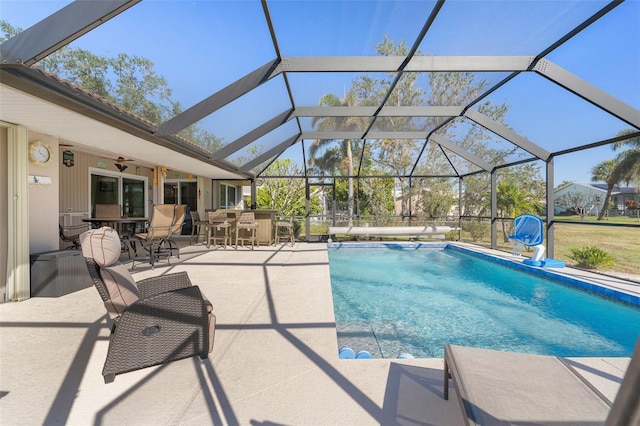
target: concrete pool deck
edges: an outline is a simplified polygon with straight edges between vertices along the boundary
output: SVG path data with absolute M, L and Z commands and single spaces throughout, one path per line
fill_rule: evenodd
M 210 424 L 275 425 L 348 425 L 401 424 L 464 425 L 456 397 L 443 400 L 443 359 L 385 360 L 339 360 L 337 347 L 326 244 L 298 243 L 294 246 L 260 247 L 255 250 L 208 249 L 202 244 L 183 247 L 180 261 L 172 260 L 172 265 L 160 264 L 154 270 L 138 266 L 132 271 L 136 280 L 172 272 L 187 271 L 191 279 L 212 302 L 218 319 L 214 349 L 207 361 L 193 358 L 117 376 L 114 383 L 105 385 L 101 373 L 106 354 L 109 332 L 103 305 L 95 289 L 89 288 L 58 298 L 34 298 L 21 302 L 0 304 L 0 424 L 24 425 L 41 424 L 193 425 Z M 576 358 L 575 364 L 585 377 L 612 400 L 628 364 L 628 358 Z

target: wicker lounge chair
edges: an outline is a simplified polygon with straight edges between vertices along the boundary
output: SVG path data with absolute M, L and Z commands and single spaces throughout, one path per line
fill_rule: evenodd
M 602 424 L 619 426 L 638 425 L 640 420 L 640 405 L 638 401 L 638 390 L 640 386 L 640 342 L 636 347 L 624 379 L 613 404 L 574 369 L 567 360 L 554 356 L 534 355 L 450 345 L 445 345 L 444 396 L 448 400 L 448 386 L 450 377 L 454 381 L 459 402 L 467 425 L 497 425 L 520 424 L 551 425 L 593 425 Z
M 165 275 L 135 282 L 126 267 L 118 261 L 120 254 L 120 239 L 116 231 L 107 227 L 84 232 L 80 238 L 82 249 L 91 278 L 104 303 L 112 324 L 108 351 L 102 374 L 106 383 L 112 382 L 116 375 L 197 355 L 202 359 L 207 358 L 213 347 L 215 320 L 211 304 L 204 297 L 197 286 L 192 286 L 186 272 Z

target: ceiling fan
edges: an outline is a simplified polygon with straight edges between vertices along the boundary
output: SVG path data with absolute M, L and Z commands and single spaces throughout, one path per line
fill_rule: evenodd
M 127 161 L 133 161 L 133 159 L 125 159 L 124 157 L 120 156 L 118 158 L 114 159 L 116 161 L 115 165 L 118 169 L 121 173 L 129 167 L 123 163 Z
M 122 163 L 128 161 L 135 161 L 132 159 L 127 159 L 121 156 L 118 156 L 120 157 L 113 159 L 118 163 Z

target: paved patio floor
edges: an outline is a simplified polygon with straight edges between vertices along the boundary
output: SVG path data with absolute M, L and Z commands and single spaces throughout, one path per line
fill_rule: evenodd
M 145 264 L 133 269 L 135 279 L 186 270 L 191 279 L 212 302 L 217 316 L 215 347 L 208 360 L 193 358 L 117 376 L 114 383 L 104 384 L 101 372 L 107 349 L 109 332 L 104 307 L 95 289 L 89 288 L 58 298 L 32 298 L 22 302 L 0 304 L 0 425 L 63 425 L 195 425 L 218 424 L 263 425 L 460 425 L 464 424 L 456 397 L 443 401 L 443 359 L 391 360 L 338 360 L 326 244 L 299 243 L 294 246 L 261 247 L 255 250 L 208 248 L 201 244 L 182 247 L 180 261 L 172 260 L 172 265 L 161 264 L 152 270 Z M 580 360 L 585 376 L 612 399 L 628 362 L 626 358 L 584 358 Z

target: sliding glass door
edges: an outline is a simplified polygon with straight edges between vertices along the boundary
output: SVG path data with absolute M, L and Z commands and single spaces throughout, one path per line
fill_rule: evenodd
M 187 205 L 187 213 L 182 230 L 182 234 L 191 234 L 191 216 L 189 212 L 197 210 L 197 182 L 193 181 L 166 180 L 164 184 L 164 202 L 168 204 L 183 204 Z
M 122 178 L 122 189 L 123 211 L 123 215 L 130 217 L 145 217 L 146 195 L 145 186 L 146 186 L 144 181 L 136 179 Z
M 91 216 L 95 218 L 95 208 L 96 204 L 114 204 L 119 205 L 123 216 L 132 217 L 148 217 L 147 197 L 147 178 L 130 175 L 125 175 L 104 170 L 90 168 L 90 208 Z

